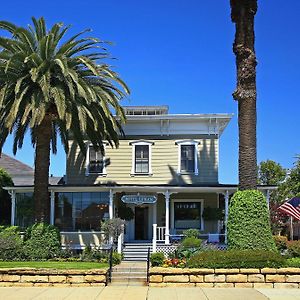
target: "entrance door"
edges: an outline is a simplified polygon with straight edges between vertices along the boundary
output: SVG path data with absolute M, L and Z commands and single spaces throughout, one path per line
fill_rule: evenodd
M 148 207 L 135 207 L 135 240 L 147 240 L 148 238 Z

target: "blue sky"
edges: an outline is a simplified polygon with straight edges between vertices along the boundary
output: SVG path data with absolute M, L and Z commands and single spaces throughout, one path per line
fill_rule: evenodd
M 234 117 L 221 138 L 220 153 L 220 169 L 219 178 L 221 183 L 237 183 L 238 144 L 237 127 L 237 105 L 231 95 L 235 87 L 235 59 L 231 49 L 234 36 L 234 25 L 231 23 L 229 1 L 206 1 L 192 0 L 188 1 L 170 0 L 135 1 L 131 0 L 91 1 L 29 1 L 4 1 L 1 5 L 1 18 L 24 26 L 29 23 L 31 16 L 44 16 L 50 25 L 56 22 L 62 22 L 73 25 L 71 32 L 75 33 L 86 28 L 92 28 L 94 36 L 114 42 L 114 46 L 109 48 L 112 55 L 119 59 L 113 61 L 116 70 L 131 88 L 130 99 L 123 101 L 123 105 L 155 105 L 168 104 L 172 113 L 235 113 Z M 295 156 L 300 153 L 299 125 L 300 53 L 299 21 L 300 11 L 300 1 L 282 1 L 278 0 L 268 1 L 260 0 L 256 21 L 256 49 L 258 61 L 257 74 L 258 100 L 257 104 L 258 112 L 258 162 L 268 159 L 273 159 L 288 168 L 292 166 Z M 60 147 L 57 155 L 51 158 L 50 173 L 61 176 L 65 173 L 65 151 Z M 34 158 L 34 151 L 28 138 L 22 149 L 17 153 L 17 158 L 32 166 Z M 12 146 L 10 137 L 4 147 L 4 152 L 11 154 Z

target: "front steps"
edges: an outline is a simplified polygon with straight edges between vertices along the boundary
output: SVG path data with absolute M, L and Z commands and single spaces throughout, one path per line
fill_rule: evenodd
M 117 286 L 143 286 L 147 285 L 147 266 L 146 262 L 122 262 L 121 264 L 114 267 L 113 266 L 112 273 L 112 279 L 110 285 Z
M 124 255 L 123 261 L 147 261 L 148 249 L 149 247 L 150 249 L 150 253 L 152 253 L 152 243 L 125 243 L 123 251 L 123 255 Z

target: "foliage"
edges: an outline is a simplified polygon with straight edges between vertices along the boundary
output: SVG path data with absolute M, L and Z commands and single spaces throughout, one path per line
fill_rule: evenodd
M 10 218 L 9 220 L 10 214 L 10 205 L 11 207 L 10 201 L 11 203 L 10 197 L 8 193 L 9 192 L 5 190 L 1 187 L 8 186 L 13 186 L 13 182 L 10 176 L 5 170 L 0 168 L 0 223 L 5 224 L 9 224 L 10 222 Z
M 182 268 L 186 267 L 186 259 L 184 258 L 181 259 L 177 258 L 168 258 L 163 261 L 163 263 L 162 267 L 177 267 Z
M 58 256 L 61 250 L 60 235 L 59 230 L 55 226 L 42 223 L 36 223 L 27 229 L 25 234 L 24 241 L 24 252 L 27 258 L 33 260 L 40 260 L 47 259 Z
M 287 244 L 288 240 L 286 236 L 282 236 L 277 235 L 273 236 L 273 237 L 277 248 L 280 252 L 287 249 Z
M 109 239 L 109 237 L 112 237 L 114 242 L 117 242 L 119 236 L 123 231 L 124 229 L 125 221 L 119 218 L 113 218 L 102 222 L 101 228 L 104 232 L 107 239 Z
M 19 229 L 17 226 L 13 226 L 7 227 L 1 226 L 0 231 L 0 260 L 18 260 L 22 259 L 23 255 L 22 248 L 22 238 L 21 238 Z
M 117 265 L 120 264 L 123 258 L 123 255 L 115 251 L 112 253 L 112 263 L 113 265 Z
M 201 240 L 197 238 L 193 237 L 186 237 L 186 238 L 182 240 L 181 245 L 182 247 L 186 249 L 187 248 L 196 248 L 200 247 L 201 244 Z
M 3 195 L 1 194 L 5 191 L 2 188 L 2 187 L 7 186 L 13 186 L 13 182 L 11 177 L 4 169 L 0 168 L 0 199 Z
M 199 237 L 200 231 L 197 229 L 186 229 L 188 230 L 184 230 L 183 233 L 184 238 L 193 237 L 197 238 Z
M 221 208 L 213 208 L 208 206 L 203 209 L 203 213 L 202 215 L 203 219 L 207 221 L 214 220 L 223 220 L 224 216 L 224 214 Z
M 292 257 L 294 258 L 289 258 L 285 260 L 285 265 L 288 267 L 295 267 L 299 268 L 300 266 L 300 257 Z
M 237 191 L 231 199 L 229 207 L 228 224 L 227 226 L 228 230 L 228 241 L 229 249 L 244 250 L 250 249 L 257 250 L 263 250 L 276 251 L 276 247 L 271 232 L 269 215 L 266 200 L 261 192 L 254 190 Z
M 300 240 L 297 240 L 293 241 L 287 241 L 286 245 L 288 250 L 288 253 L 293 257 L 300 257 Z
M 160 252 L 155 252 L 157 253 L 152 253 L 150 257 L 150 260 L 151 264 L 153 267 L 158 266 L 162 266 L 164 262 L 165 256 L 164 258 L 164 254 Z
M 282 204 L 276 202 L 272 199 L 275 192 L 272 192 L 271 195 L 271 200 L 269 204 L 270 217 L 271 223 L 271 229 L 273 234 L 276 235 L 281 234 L 285 234 L 286 229 L 287 229 L 286 225 L 288 221 L 289 218 L 288 215 L 278 210 L 278 207 Z
M 217 250 L 215 251 L 210 251 L 200 252 L 192 256 L 187 262 L 187 266 L 193 268 L 255 268 L 274 267 L 278 267 L 284 265 L 284 259 L 279 253 L 271 251 L 257 250 L 235 250 L 223 251 Z
M 258 180 L 259 184 L 266 185 L 277 185 L 284 181 L 284 180 L 286 176 L 286 169 L 285 169 L 278 163 L 274 161 L 270 160 L 266 160 L 261 162 L 258 167 Z
M 93 249 L 90 245 L 86 245 L 81 255 L 81 260 L 86 261 L 107 261 L 107 254 L 102 250 L 97 247 L 93 247 Z
M 119 201 L 118 204 L 118 217 L 121 219 L 128 221 L 132 220 L 134 217 L 134 213 L 132 209 L 126 205 L 123 201 Z

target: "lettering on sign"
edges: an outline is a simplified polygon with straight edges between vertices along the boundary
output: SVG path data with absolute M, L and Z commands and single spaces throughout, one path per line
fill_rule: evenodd
M 125 195 L 121 197 L 122 202 L 129 204 L 152 204 L 156 203 L 157 199 L 157 197 L 153 195 Z

